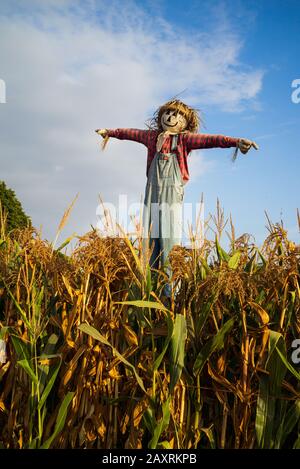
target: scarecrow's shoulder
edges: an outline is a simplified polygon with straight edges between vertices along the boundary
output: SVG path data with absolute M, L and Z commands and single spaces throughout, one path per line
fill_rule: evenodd
M 180 138 L 182 142 L 186 142 L 190 137 L 195 135 L 195 133 L 190 131 L 184 131 L 179 134 L 179 138 Z
M 150 139 L 157 139 L 158 136 L 160 132 L 156 129 L 147 129 L 146 131 L 150 137 Z

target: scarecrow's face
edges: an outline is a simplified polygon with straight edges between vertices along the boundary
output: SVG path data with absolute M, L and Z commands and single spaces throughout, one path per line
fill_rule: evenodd
M 187 121 L 185 117 L 179 112 L 177 110 L 173 110 L 169 109 L 164 112 L 161 117 L 161 124 L 164 131 L 169 131 L 173 133 L 178 133 L 185 130 L 187 126 Z

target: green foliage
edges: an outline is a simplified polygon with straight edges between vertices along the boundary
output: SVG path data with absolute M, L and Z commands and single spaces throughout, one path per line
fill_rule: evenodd
M 5 182 L 0 181 L 0 203 L 4 212 L 4 216 L 7 216 L 6 225 L 6 230 L 9 232 L 14 229 L 19 228 L 23 228 L 31 225 L 31 219 L 25 213 L 19 200 L 18 200 L 14 191 L 6 186 Z

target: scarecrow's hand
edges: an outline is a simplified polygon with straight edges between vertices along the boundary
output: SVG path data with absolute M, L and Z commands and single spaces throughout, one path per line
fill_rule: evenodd
M 99 135 L 101 135 L 104 139 L 107 135 L 107 129 L 98 129 L 94 131 Z
M 254 141 L 249 141 L 251 140 L 241 138 L 238 143 L 238 147 L 243 154 L 246 154 L 249 150 L 252 147 L 254 147 L 257 151 L 259 147 L 258 146 Z

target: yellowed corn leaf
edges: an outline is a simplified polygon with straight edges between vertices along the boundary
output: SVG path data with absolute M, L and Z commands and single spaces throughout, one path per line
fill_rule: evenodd
M 128 344 L 129 345 L 133 345 L 138 346 L 138 339 L 134 331 L 126 324 L 123 325 L 124 329 L 124 332 L 125 338 Z
M 265 351 L 268 344 L 270 331 L 267 327 L 266 329 L 264 329 L 262 337 L 262 343 L 261 348 L 259 353 L 258 362 L 260 364 Z
M 264 326 L 268 324 L 269 322 L 269 316 L 267 312 L 258 304 L 254 302 L 250 301 L 248 301 L 248 303 L 259 315 Z
M 97 432 L 102 439 L 104 439 L 104 438 L 106 434 L 106 427 L 102 418 L 101 423 L 97 418 L 97 423 L 98 425 L 96 427 Z
M 0 409 L 1 411 L 5 411 L 6 408 L 4 403 L 1 399 L 0 402 Z
M 22 449 L 23 447 L 23 430 L 20 430 L 19 435 L 18 443 L 19 445 L 19 449 Z
M 226 363 L 225 355 L 224 353 L 218 358 L 217 365 L 217 369 L 219 373 L 223 373 L 225 369 Z
M 142 363 L 139 363 L 138 366 L 138 368 L 144 371 L 145 372 L 147 372 L 147 368 L 144 367 Z
M 249 345 L 249 349 L 250 361 L 252 367 L 255 368 L 255 352 L 256 340 L 255 342 L 254 338 L 251 338 Z
M 62 313 L 62 329 L 65 336 L 67 335 L 68 319 L 68 315 L 66 309 L 66 303 L 63 304 Z
M 66 372 L 64 376 L 63 375 L 62 384 L 65 386 L 67 384 L 77 367 L 77 363 L 82 354 L 84 353 L 87 347 L 84 343 L 78 350 L 74 356 L 68 364 L 68 367 Z
M 68 369 L 63 378 L 62 381 L 63 386 L 66 386 L 67 382 L 68 383 L 72 376 L 74 370 L 71 368 L 69 369 Z
M 108 371 L 110 372 L 108 373 L 111 378 L 114 379 L 118 380 L 119 379 L 123 376 L 119 375 L 117 369 L 114 367 Z
M 119 324 L 115 321 L 113 320 L 109 322 L 109 327 L 113 330 L 117 329 L 119 328 Z
M 238 396 L 242 402 L 244 401 L 244 397 L 243 395 L 238 388 L 238 387 L 228 381 L 225 377 L 220 375 L 217 371 L 213 369 L 209 361 L 208 364 L 208 372 L 211 377 L 217 382 L 223 386 L 224 386 L 224 388 L 228 389 L 234 394 Z
M 43 359 L 39 359 L 39 363 L 40 365 L 44 365 L 49 366 L 51 362 L 49 359 L 45 358 Z
M 124 432 L 126 432 L 129 421 L 129 414 L 126 412 L 122 420 L 121 427 L 121 433 L 124 434 L 126 433 Z
M 97 344 L 96 344 L 93 349 L 93 352 L 98 354 L 99 353 L 101 352 L 101 349 L 99 345 Z
M 94 376 L 96 373 L 96 366 L 94 366 L 89 370 L 88 375 L 89 376 Z
M 133 414 L 133 423 L 134 427 L 138 427 L 142 418 L 144 413 L 148 406 L 147 400 L 145 399 L 143 399 L 139 402 L 138 402 L 134 409 Z
M 73 300 L 73 290 L 67 278 L 63 275 L 61 275 L 61 277 L 66 288 L 72 300 Z
M 67 343 L 68 344 L 70 348 L 76 349 L 76 343 L 73 341 L 69 339 L 66 339 Z
M 9 368 L 11 363 L 10 361 L 6 362 L 0 369 L 0 380 L 1 380 Z

